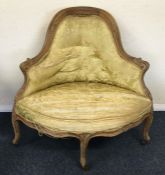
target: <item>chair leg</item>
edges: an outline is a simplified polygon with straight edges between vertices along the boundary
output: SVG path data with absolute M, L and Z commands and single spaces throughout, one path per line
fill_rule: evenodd
M 89 139 L 88 135 L 84 135 L 80 137 L 80 162 L 81 166 L 83 169 L 87 169 L 86 160 L 86 156 L 88 144 L 90 139 Z
M 18 144 L 18 143 L 20 139 L 20 130 L 19 121 L 15 119 L 17 118 L 15 116 L 13 113 L 12 119 L 12 123 L 14 131 L 14 138 L 12 142 L 14 144 Z
M 143 135 L 143 139 L 142 144 L 146 144 L 150 143 L 151 137 L 150 139 L 149 133 L 152 123 L 153 119 L 153 116 L 151 112 L 150 116 L 147 117 L 144 121 Z

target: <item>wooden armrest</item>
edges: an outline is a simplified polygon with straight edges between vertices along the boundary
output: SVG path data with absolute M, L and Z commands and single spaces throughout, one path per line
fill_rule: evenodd
M 30 67 L 31 63 L 32 60 L 29 58 L 27 58 L 26 61 L 22 62 L 20 65 L 21 70 L 24 71 L 28 69 Z
M 142 58 L 140 58 L 132 57 L 134 63 L 138 65 L 142 70 L 147 70 L 149 68 L 150 64 L 146 61 L 142 60 Z

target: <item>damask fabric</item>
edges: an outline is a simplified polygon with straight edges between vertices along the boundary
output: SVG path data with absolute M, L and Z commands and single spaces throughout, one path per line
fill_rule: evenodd
M 104 20 L 100 17 L 95 15 L 81 16 L 74 16 L 70 15 L 65 17 L 58 27 L 55 33 L 53 41 L 48 53 L 44 55 L 42 59 L 30 68 L 27 73 L 27 85 L 23 95 L 24 97 L 29 95 L 40 90 L 48 88 L 51 86 L 68 82 L 84 81 L 85 82 L 95 82 L 105 83 L 121 87 L 132 90 L 138 93 L 138 94 L 145 95 L 145 91 L 141 83 L 142 74 L 142 70 L 135 64 L 127 60 L 122 58 L 121 54 L 120 54 L 113 36 L 112 32 Z
M 118 130 L 124 126 L 137 121 L 151 110 L 151 101 L 147 98 L 129 90 L 106 84 L 100 83 L 94 83 L 77 82 L 73 83 L 67 83 L 56 85 L 23 98 L 19 100 L 16 104 L 16 113 L 31 122 L 45 127 L 55 131 L 65 131 L 75 133 L 93 133 L 106 130 Z

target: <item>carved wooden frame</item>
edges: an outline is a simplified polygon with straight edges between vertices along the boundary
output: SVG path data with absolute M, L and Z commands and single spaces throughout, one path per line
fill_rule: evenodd
M 50 47 L 56 30 L 58 25 L 65 16 L 70 15 L 80 15 L 78 16 L 87 15 L 97 15 L 103 18 L 112 31 L 115 42 L 120 55 L 122 58 L 137 65 L 143 72 L 141 80 L 141 83 L 145 91 L 146 95 L 152 102 L 152 97 L 144 82 L 144 75 L 149 67 L 149 62 L 144 61 L 140 58 L 136 58 L 129 55 L 125 52 L 122 46 L 119 31 L 116 23 L 114 19 L 110 14 L 105 11 L 101 9 L 90 7 L 72 7 L 68 8 L 62 10 L 55 15 L 52 20 L 48 28 L 45 40 L 43 47 L 37 56 L 31 59 L 28 59 L 20 65 L 20 67 L 24 75 L 24 83 L 22 87 L 18 92 L 15 98 L 15 100 L 12 115 L 12 122 L 14 130 L 15 136 L 13 140 L 13 144 L 17 144 L 20 138 L 20 134 L 19 121 L 23 122 L 23 123 L 32 128 L 42 132 L 44 134 L 53 137 L 74 137 L 80 140 L 80 162 L 82 167 L 85 168 L 86 166 L 86 152 L 88 144 L 91 138 L 99 136 L 110 137 L 115 136 L 132 128 L 137 126 L 143 122 L 144 122 L 143 137 L 143 143 L 148 143 L 150 139 L 149 134 L 149 130 L 151 126 L 153 118 L 153 106 L 150 112 L 142 117 L 139 121 L 130 124 L 120 129 L 113 132 L 108 130 L 92 134 L 88 133 L 84 134 L 78 134 L 67 132 L 56 132 L 40 126 L 36 127 L 37 125 L 27 120 L 22 116 L 15 114 L 15 106 L 16 102 L 20 99 L 27 85 L 27 76 L 26 72 L 31 66 L 40 60 L 43 56 L 47 54 Z

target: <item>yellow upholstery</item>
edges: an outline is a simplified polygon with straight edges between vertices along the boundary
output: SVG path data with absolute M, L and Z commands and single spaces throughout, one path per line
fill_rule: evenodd
M 75 82 L 79 81 L 88 82 L 97 82 L 115 85 L 121 87 L 129 89 L 134 91 L 141 95 L 145 95 L 144 89 L 141 83 L 142 71 L 138 66 L 122 58 L 118 52 L 112 33 L 105 22 L 101 17 L 94 15 L 83 16 L 79 16 L 67 15 L 59 25 L 56 32 L 51 46 L 48 53 L 38 62 L 29 69 L 27 73 L 27 82 L 28 84 L 23 94 L 24 97 L 29 95 L 40 90 L 45 89 L 51 86 L 68 82 Z
M 73 82 L 75 83 L 65 83 L 60 85 L 56 85 L 23 98 L 17 102 L 16 107 L 16 113 L 21 116 L 24 116 L 26 120 L 28 120 L 38 125 L 40 125 L 55 131 L 66 131 L 74 133 L 93 133 L 106 130 L 118 130 L 124 126 L 137 121 L 143 116 L 149 112 L 151 108 L 151 101 L 147 98 L 127 89 L 121 88 L 107 84 L 97 83 Z
M 31 66 L 27 71 L 27 78 L 25 90 L 21 95 L 21 97 L 16 103 L 16 114 L 17 114 L 34 123 L 45 127 L 55 131 L 66 131 L 74 133 L 82 133 L 86 132 L 93 133 L 105 130 L 117 130 L 140 119 L 151 110 L 151 100 L 146 96 L 144 87 L 142 85 L 141 80 L 143 72 L 137 65 L 121 57 L 114 40 L 112 31 L 110 30 L 104 20 L 100 17 L 95 15 L 81 16 L 77 16 L 67 15 L 59 25 L 53 39 L 53 41 L 49 50 L 39 61 Z

